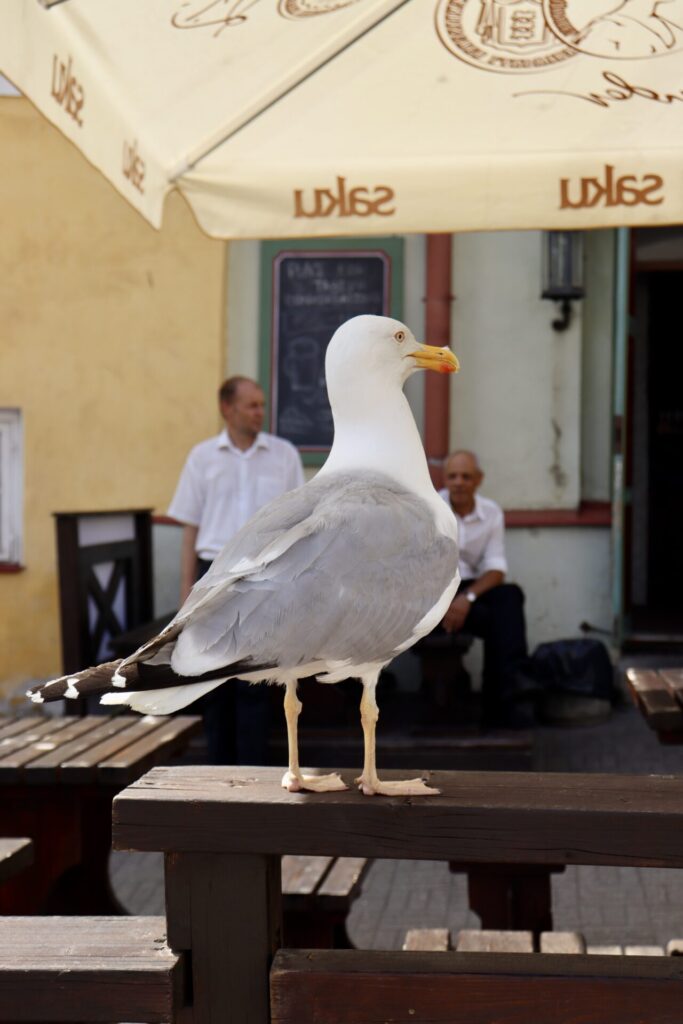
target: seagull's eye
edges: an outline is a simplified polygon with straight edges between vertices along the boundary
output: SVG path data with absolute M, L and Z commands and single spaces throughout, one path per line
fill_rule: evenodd
M 397 343 L 402 343 L 405 339 L 405 332 L 401 330 L 394 333 L 394 338 Z

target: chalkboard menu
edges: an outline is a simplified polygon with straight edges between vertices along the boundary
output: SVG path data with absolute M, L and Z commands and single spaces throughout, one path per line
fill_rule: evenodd
M 332 444 L 333 424 L 325 387 L 324 358 L 327 345 L 336 328 L 347 319 L 360 314 L 390 315 L 391 256 L 386 252 L 378 250 L 360 250 L 306 251 L 292 249 L 279 251 L 273 261 L 273 292 L 271 334 L 271 431 L 309 452 L 326 452 Z

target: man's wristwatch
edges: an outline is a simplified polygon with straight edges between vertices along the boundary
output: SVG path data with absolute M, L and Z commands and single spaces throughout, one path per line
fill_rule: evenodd
M 471 605 L 477 600 L 477 595 L 473 591 L 467 590 L 469 591 L 464 592 L 464 596 Z

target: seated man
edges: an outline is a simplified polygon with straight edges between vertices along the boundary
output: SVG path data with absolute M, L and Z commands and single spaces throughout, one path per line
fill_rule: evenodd
M 476 455 L 468 451 L 460 450 L 451 454 L 444 463 L 445 487 L 439 493 L 451 508 L 458 522 L 461 584 L 440 626 L 449 635 L 462 631 L 484 639 L 484 662 L 482 684 L 482 723 L 483 727 L 530 724 L 533 719 L 532 709 L 519 703 L 520 697 L 529 696 L 533 689 L 532 681 L 524 672 L 528 657 L 523 607 L 524 596 L 518 585 L 504 582 L 507 569 L 504 542 L 504 519 L 502 510 L 495 502 L 476 493 L 484 477 Z

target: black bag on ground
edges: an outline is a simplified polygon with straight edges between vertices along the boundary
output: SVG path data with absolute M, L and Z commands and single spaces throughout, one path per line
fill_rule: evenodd
M 538 645 L 531 657 L 534 677 L 545 692 L 560 692 L 611 701 L 615 700 L 614 671 L 605 645 L 599 640 L 587 638 L 577 638 L 554 641 Z

